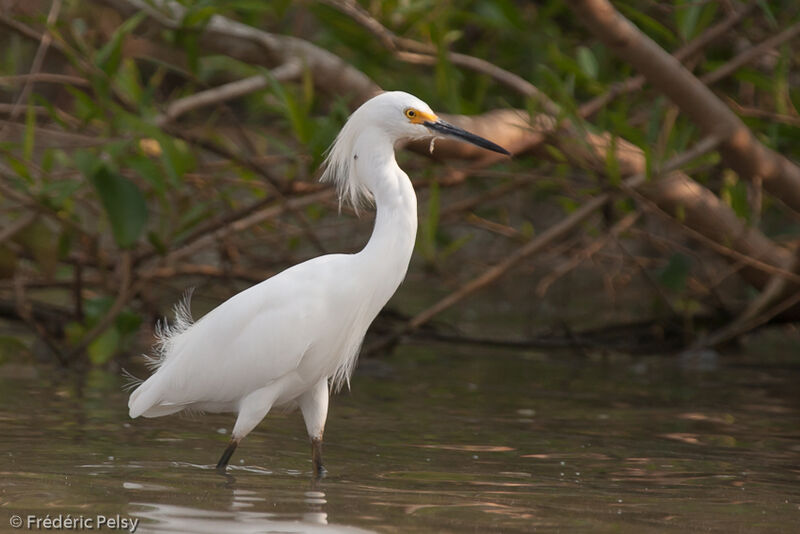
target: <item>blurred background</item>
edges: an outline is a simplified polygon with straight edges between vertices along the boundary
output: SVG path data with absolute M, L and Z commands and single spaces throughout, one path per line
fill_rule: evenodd
M 0 313 L 3 317 L 0 357 L 46 360 L 69 366 L 114 366 L 148 349 L 154 324 L 188 288 L 195 288 L 193 310 L 197 318 L 228 296 L 293 264 L 323 252 L 359 250 L 370 234 L 372 212 L 355 215 L 316 180 L 326 149 L 352 109 L 381 89 L 411 91 L 449 119 L 510 148 L 511 161 L 441 139 L 430 154 L 427 140 L 398 155 L 419 191 L 420 231 L 409 278 L 370 334 L 366 354 L 375 355 L 408 338 L 631 352 L 667 352 L 735 343 L 759 327 L 792 321 L 798 314 L 794 261 L 800 204 L 790 192 L 798 180 L 800 78 L 796 45 L 798 6 L 793 2 L 618 2 L 614 6 L 651 38 L 650 63 L 677 57 L 685 66 L 684 76 L 643 79 L 624 50 L 616 54 L 600 42 L 616 30 L 588 21 L 596 39 L 579 17 L 592 17 L 593 3 L 534 2 L 262 2 L 6 1 L 1 17 L 0 98 Z M 725 153 L 738 130 L 750 144 L 736 154 Z M 676 98 L 674 85 L 711 90 Z M 779 327 L 781 335 L 796 341 L 795 326 Z

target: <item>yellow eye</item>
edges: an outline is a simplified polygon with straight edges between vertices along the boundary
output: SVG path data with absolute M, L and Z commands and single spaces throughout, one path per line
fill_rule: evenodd
M 405 110 L 405 114 L 407 118 L 412 119 L 414 119 L 417 115 L 417 111 L 412 108 L 410 108 Z

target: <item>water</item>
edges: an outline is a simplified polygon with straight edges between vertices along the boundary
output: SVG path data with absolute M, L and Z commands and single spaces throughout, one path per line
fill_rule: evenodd
M 504 532 L 800 532 L 800 367 L 790 362 L 764 364 L 755 358 L 725 357 L 694 365 L 690 359 L 582 356 L 566 353 L 514 352 L 440 345 L 400 348 L 392 358 L 364 362 L 353 381 L 353 390 L 333 398 L 326 434 L 325 458 L 330 475 L 318 484 L 311 479 L 309 446 L 299 413 L 270 415 L 238 448 L 228 476 L 218 475 L 212 468 L 226 444 L 233 417 L 224 415 L 128 420 L 121 378 L 98 370 L 82 375 L 59 373 L 50 368 L 11 364 L 0 366 L 0 531 L 6 531 L 13 516 L 139 519 L 138 532 Z

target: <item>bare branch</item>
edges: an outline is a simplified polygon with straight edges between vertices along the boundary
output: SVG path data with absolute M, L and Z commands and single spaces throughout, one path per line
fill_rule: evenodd
M 761 144 L 739 118 L 705 85 L 658 45 L 612 7 L 608 0 L 570 0 L 571 6 L 595 35 L 618 55 L 638 69 L 652 84 L 669 97 L 708 135 L 720 136 L 724 138 L 720 151 L 726 163 L 740 175 L 749 180 L 762 179 L 765 188 L 792 209 L 800 213 L 800 168 L 784 157 Z
M 248 63 L 272 68 L 298 61 L 312 72 L 315 86 L 325 94 L 349 95 L 352 101 L 359 103 L 378 93 L 381 89 L 363 73 L 334 54 L 307 41 L 290 36 L 274 34 L 214 14 L 199 35 L 203 51 L 226 54 Z M 179 3 L 171 0 L 93 0 L 107 5 L 125 16 L 131 16 L 140 11 L 146 12 L 152 20 L 166 29 L 180 29 L 186 10 Z
M 638 210 L 630 213 L 620 220 L 607 232 L 569 259 L 540 280 L 536 287 L 536 294 L 541 297 L 544 296 L 550 286 L 557 280 L 561 278 L 587 260 L 604 247 L 613 238 L 626 231 L 640 218 L 641 214 Z
M 35 76 L 41 69 L 47 51 L 52 41 L 52 36 L 48 31 L 42 34 L 39 46 L 34 57 L 30 70 L 30 75 Z M 22 109 L 23 104 L 27 101 L 33 86 L 33 79 L 28 77 L 23 88 L 15 102 L 9 118 L 11 121 L 15 120 Z M 61 8 L 62 0 L 54 0 L 49 11 L 46 22 L 48 27 L 52 26 L 57 19 Z M 5 128 L 0 126 L 0 135 Z
M 115 300 L 109 309 L 101 319 L 87 332 L 83 336 L 77 346 L 72 349 L 66 360 L 70 360 L 87 349 L 91 343 L 106 331 L 116 319 L 130 300 L 138 291 L 143 282 L 143 278 L 133 283 L 132 266 L 132 257 L 130 251 L 122 251 L 119 262 L 119 291 Z
M 732 12 L 725 19 L 710 27 L 700 35 L 673 53 L 674 57 L 681 62 L 692 56 L 716 40 L 723 36 L 755 8 L 757 2 L 751 1 L 748 5 Z M 614 85 L 605 93 L 596 97 L 581 106 L 580 111 L 580 116 L 586 118 L 593 115 L 614 99 L 618 97 L 641 89 L 647 79 L 641 74 Z
M 89 81 L 81 77 L 71 75 L 52 73 L 44 73 L 39 72 L 33 73 L 4 76 L 0 76 L 0 85 L 5 84 L 12 84 L 22 82 L 27 84 L 36 82 L 39 83 L 49 83 L 69 85 L 81 87 L 86 87 L 90 85 Z
M 438 60 L 436 48 L 431 45 L 420 43 L 413 40 L 399 37 L 385 27 L 365 10 L 353 1 L 347 0 L 322 0 L 327 4 L 350 16 L 378 37 L 387 48 L 393 52 L 399 59 L 411 63 L 430 65 L 435 65 Z M 531 83 L 518 75 L 501 68 L 486 60 L 468 55 L 447 51 L 446 56 L 453 64 L 485 74 L 521 94 L 537 101 L 548 114 L 555 115 L 559 114 L 559 108 L 550 98 Z
M 211 152 L 217 154 L 245 167 L 265 178 L 272 187 L 273 193 L 281 204 L 298 222 L 311 243 L 322 253 L 326 252 L 325 247 L 317 237 L 304 214 L 297 210 L 283 192 L 281 187 L 271 174 L 251 159 L 242 158 L 220 145 L 180 130 L 174 127 L 164 127 L 165 131 L 176 137 L 184 140 Z
M 11 238 L 31 224 L 37 217 L 37 212 L 28 212 L 20 217 L 8 226 L 0 231 L 0 244 Z
M 708 85 L 713 84 L 722 79 L 730 75 L 745 65 L 750 63 L 760 58 L 767 52 L 797 37 L 800 33 L 800 23 L 796 23 L 786 29 L 739 54 L 735 57 L 720 67 L 700 77 L 701 81 Z
M 229 223 L 225 225 L 198 236 L 193 240 L 182 247 L 172 251 L 163 259 L 163 264 L 169 264 L 186 257 L 211 244 L 221 240 L 229 235 L 241 232 L 251 227 L 273 218 L 289 209 L 297 210 L 326 198 L 331 198 L 334 194 L 333 190 L 327 189 L 309 195 L 288 199 L 285 203 L 275 206 L 270 206 Z
M 200 108 L 217 104 L 238 98 L 269 87 L 270 81 L 266 76 L 258 75 L 239 80 L 193 94 L 175 101 L 170 104 L 164 114 L 156 118 L 155 123 L 160 126 L 175 120 L 181 115 Z M 271 75 L 275 80 L 286 81 L 298 77 L 302 72 L 302 66 L 300 62 L 292 59 L 289 63 L 279 66 L 272 70 Z

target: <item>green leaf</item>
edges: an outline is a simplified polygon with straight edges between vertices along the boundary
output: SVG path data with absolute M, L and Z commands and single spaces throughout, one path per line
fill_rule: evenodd
M 65 130 L 69 130 L 69 127 L 58 112 L 50 99 L 47 99 L 37 94 L 32 94 L 31 97 L 35 104 L 44 108 L 47 112 L 49 119 L 60 126 Z
M 95 365 L 101 365 L 107 362 L 113 357 L 119 346 L 121 338 L 118 328 L 115 326 L 107 329 L 89 345 L 87 350 L 90 362 Z
M 97 102 L 85 92 L 70 86 L 66 86 L 65 90 L 72 96 L 74 100 L 72 104 L 75 116 L 83 122 L 87 123 L 102 113 L 100 104 Z
M 154 232 L 148 232 L 147 237 L 148 242 L 156 249 L 157 253 L 161 255 L 165 255 L 168 251 L 168 247 L 164 242 L 159 235 Z
M 190 3 L 190 8 L 186 10 L 181 24 L 182 28 L 194 30 L 200 30 L 207 25 L 210 20 L 217 12 L 217 8 L 213 6 L 194 6 Z
M 737 175 L 732 171 L 725 171 L 724 176 L 724 184 L 720 196 L 725 203 L 729 205 L 736 215 L 748 221 L 751 215 L 750 205 L 748 199 L 748 190 L 746 184 L 739 180 Z
M 90 179 L 98 194 L 111 224 L 114 239 L 121 248 L 131 248 L 144 230 L 147 219 L 147 209 L 144 195 L 134 183 L 117 172 L 102 164 L 91 176 Z
M 560 68 L 569 72 L 563 81 L 556 72 L 544 65 L 538 65 L 538 71 L 548 92 L 561 107 L 562 118 L 566 116 L 572 117 L 576 117 L 578 107 L 574 95 L 574 73 L 582 74 L 577 64 L 573 59 L 563 55 L 556 51 L 550 55 L 551 59 L 558 57 L 562 59 Z M 550 47 L 549 50 L 556 50 L 556 47 Z
M 170 184 L 175 186 L 180 185 L 185 174 L 195 167 L 195 160 L 193 155 L 184 142 L 161 134 L 155 134 L 154 137 L 158 142 L 162 150 L 161 158 L 164 168 L 166 174 L 169 179 Z
M 673 291 L 680 291 L 684 289 L 690 273 L 691 263 L 690 258 L 679 253 L 675 253 L 670 258 L 667 265 L 658 273 L 658 278 L 661 284 Z
M 37 267 L 44 275 L 48 279 L 53 277 L 56 271 L 58 264 L 58 236 L 54 230 L 47 224 L 43 218 L 37 217 L 36 219 L 14 235 L 12 241 L 23 247 L 35 261 Z
M 182 210 L 182 212 L 178 222 L 178 233 L 192 228 L 202 221 L 206 221 L 211 217 L 211 213 L 209 213 L 207 204 L 202 202 L 198 202 L 192 204 L 188 209 Z
M 621 3 L 617 6 L 622 13 L 650 36 L 655 39 L 660 37 L 666 44 L 674 44 L 676 38 L 674 34 L 665 26 L 639 9 Z
M 108 43 L 99 49 L 95 57 L 95 65 L 109 76 L 112 76 L 118 69 L 121 59 L 122 44 L 125 36 L 133 31 L 147 16 L 146 11 L 141 11 L 121 24 L 114 33 Z
M 115 321 L 115 324 L 121 336 L 124 337 L 131 334 L 135 334 L 138 330 L 141 324 L 142 320 L 141 316 L 137 313 L 129 309 L 125 309 L 120 312 Z
M 617 137 L 612 135 L 611 141 L 606 150 L 605 165 L 605 172 L 607 177 L 612 185 L 617 186 L 621 183 L 621 173 L 619 163 L 616 152 L 617 146 Z
M 86 330 L 84 326 L 78 322 L 73 321 L 68 323 L 64 326 L 64 330 L 65 336 L 67 340 L 70 345 L 77 345 L 80 341 Z
M 77 168 L 82 174 L 88 178 L 91 178 L 95 173 L 103 164 L 101 160 L 93 153 L 87 150 L 77 150 L 73 157 L 74 162 Z
M 30 174 L 28 167 L 24 162 L 15 157 L 10 153 L 4 153 L 5 161 L 14 172 L 30 184 L 34 182 L 34 178 Z
M 305 99 L 313 97 L 313 91 L 310 76 L 304 72 L 303 85 L 303 92 L 299 98 L 286 89 L 279 81 L 275 79 L 269 71 L 265 69 L 260 69 L 260 72 L 269 79 L 272 90 L 280 99 L 283 105 L 283 111 L 285 115 L 289 120 L 296 138 L 306 146 L 311 141 L 314 134 L 314 124 L 310 117 L 310 101 Z
M 679 33 L 684 41 L 689 41 L 700 33 L 704 28 L 708 26 L 713 19 L 716 11 L 716 4 L 699 2 L 692 0 L 681 0 L 676 2 L 675 17 Z
M 764 0 L 756 0 L 756 3 L 763 12 L 769 23 L 772 29 L 778 29 L 778 24 L 776 18 L 773 13 L 768 3 Z
M 686 42 L 694 36 L 702 5 L 694 1 L 690 2 L 682 1 L 676 3 L 675 15 L 676 23 L 680 35 Z
M 122 63 L 122 65 L 115 77 L 117 86 L 129 102 L 135 105 L 141 103 L 143 91 L 140 80 L 140 74 L 136 62 L 130 58 L 126 58 Z
M 445 246 L 438 255 L 438 258 L 442 261 L 446 260 L 449 256 L 453 254 L 459 250 L 470 241 L 472 240 L 473 236 L 472 234 L 466 234 L 452 241 Z
M 556 200 L 563 210 L 567 214 L 571 213 L 577 210 L 579 206 L 578 202 L 571 198 L 564 196 L 560 196 L 556 198 Z
M 593 79 L 597 79 L 599 72 L 599 64 L 593 52 L 588 47 L 580 46 L 577 50 L 577 61 L 581 69 L 585 75 Z
M 643 150 L 643 154 L 645 159 L 645 177 L 648 182 L 652 179 L 653 175 L 653 157 L 651 145 L 646 145 Z
M 166 185 L 162 171 L 153 159 L 144 155 L 137 155 L 127 158 L 125 163 L 150 184 L 161 197 L 166 193 Z
M 86 322 L 89 327 L 93 326 L 106 314 L 113 304 L 113 300 L 109 295 L 86 299 L 84 303 L 84 312 L 86 316 Z

